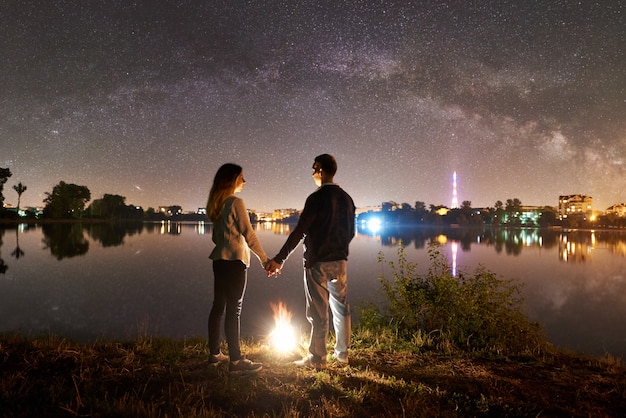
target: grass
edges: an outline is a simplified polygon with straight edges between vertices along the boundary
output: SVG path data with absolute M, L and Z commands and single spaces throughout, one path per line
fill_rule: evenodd
M 243 351 L 249 358 L 264 363 L 263 371 L 254 376 L 229 375 L 226 362 L 215 367 L 207 365 L 208 347 L 204 339 L 181 341 L 163 338 L 143 338 L 127 343 L 106 342 L 79 344 L 56 338 L 28 338 L 18 335 L 5 335 L 0 338 L 0 412 L 3 417 L 112 417 L 390 417 L 462 417 L 466 416 L 521 417 L 618 417 L 626 410 L 626 369 L 618 359 L 601 359 L 563 352 L 555 352 L 537 357 L 488 357 L 457 350 L 447 352 L 429 351 L 396 338 L 391 331 L 355 330 L 349 367 L 330 362 L 327 370 L 318 372 L 294 367 L 289 358 L 277 355 L 261 342 L 244 341 Z

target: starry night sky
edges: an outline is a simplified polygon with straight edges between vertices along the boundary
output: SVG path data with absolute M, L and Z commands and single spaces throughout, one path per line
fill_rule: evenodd
M 94 200 L 106 193 L 126 196 L 126 203 L 150 207 L 181 205 L 185 211 L 204 207 L 215 171 L 225 161 L 243 165 L 247 184 L 241 195 L 250 209 L 302 208 L 307 195 L 316 188 L 310 176 L 314 156 L 327 152 L 336 156 L 339 167 L 335 180 L 351 194 L 359 208 L 387 201 L 452 205 L 452 172 L 457 170 L 459 202 L 470 200 L 473 207 L 493 206 L 496 201 L 517 198 L 527 205 L 557 205 L 559 194 L 588 194 L 594 198 L 594 209 L 603 210 L 613 204 L 626 201 L 626 2 L 610 0 L 593 1 L 505 0 L 499 1 L 271 0 L 139 1 L 121 0 L 49 1 L 21 0 L 0 3 L 0 165 L 13 173 L 4 188 L 5 203 L 18 204 L 13 185 L 20 181 L 28 187 L 20 206 L 42 206 L 45 196 L 60 180 L 89 187 Z

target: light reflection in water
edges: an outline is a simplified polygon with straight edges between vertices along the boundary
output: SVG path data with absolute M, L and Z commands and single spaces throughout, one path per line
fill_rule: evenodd
M 212 225 L 206 222 L 185 224 L 167 222 L 124 226 L 107 224 L 79 225 L 21 225 L 0 231 L 0 330 L 54 331 L 75 338 L 94 339 L 108 335 L 134 337 L 140 323 L 142 332 L 178 337 L 204 335 L 212 291 L 210 254 Z M 436 241 L 450 256 L 449 262 L 454 275 L 480 264 L 503 277 L 523 280 L 529 317 L 543 323 L 550 338 L 557 345 L 596 354 L 609 352 L 626 357 L 626 232 L 549 230 L 489 230 L 382 227 L 375 233 L 360 228 L 351 246 L 349 261 L 350 295 L 353 307 L 380 294 L 378 253 L 383 252 L 387 260 L 393 260 L 398 244 L 406 247 L 408 257 L 422 268 L 428 268 L 427 246 Z M 274 326 L 269 303 L 283 300 L 294 315 L 294 324 L 306 330 L 302 281 L 301 245 L 287 262 L 280 279 L 267 279 L 258 263 L 251 265 L 242 321 L 242 333 L 250 335 L 262 335 Z M 289 224 L 264 223 L 257 226 L 257 233 L 268 255 L 276 255 L 292 228 Z
M 451 243 L 452 257 L 451 266 L 452 276 L 455 277 L 457 276 L 457 260 L 458 244 L 455 240 Z

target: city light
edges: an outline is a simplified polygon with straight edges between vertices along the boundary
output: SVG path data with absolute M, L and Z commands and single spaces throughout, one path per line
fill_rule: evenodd
M 377 217 L 372 217 L 374 218 L 369 219 L 366 224 L 369 231 L 373 233 L 378 233 L 381 229 L 382 222 L 379 217 L 378 219 Z

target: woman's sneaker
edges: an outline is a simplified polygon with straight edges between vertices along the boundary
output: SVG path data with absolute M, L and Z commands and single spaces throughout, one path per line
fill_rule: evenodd
M 228 356 L 224 354 L 221 352 L 217 353 L 219 354 L 210 354 L 208 362 L 210 366 L 216 366 L 221 362 L 227 360 L 228 360 Z
M 233 373 L 242 374 L 246 374 L 255 373 L 262 369 L 262 364 L 260 363 L 253 362 L 247 359 L 242 358 L 242 359 L 235 363 L 230 361 L 229 368 L 229 372 Z

